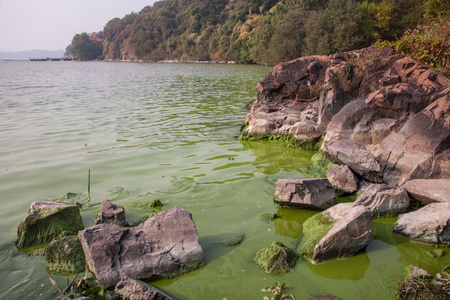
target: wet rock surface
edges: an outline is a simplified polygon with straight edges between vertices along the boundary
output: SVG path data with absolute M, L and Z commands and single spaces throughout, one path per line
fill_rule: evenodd
M 117 283 L 114 290 L 118 296 L 122 299 L 137 300 L 176 300 L 172 297 L 158 289 L 139 280 L 137 280 L 124 276 L 123 275 L 120 282 Z

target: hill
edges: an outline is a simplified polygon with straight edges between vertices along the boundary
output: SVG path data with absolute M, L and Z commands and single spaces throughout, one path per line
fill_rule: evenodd
M 157 61 L 161 60 L 234 61 L 241 63 L 274 64 L 306 55 L 336 53 L 368 46 L 379 40 L 394 41 L 408 29 L 412 30 L 423 21 L 423 16 L 427 9 L 426 3 L 434 7 L 436 3 L 447 5 L 448 0 L 387 0 L 383 1 L 337 0 L 211 0 L 207 1 L 193 0 L 164 0 L 144 8 L 138 13 L 133 13 L 121 18 L 114 18 L 105 25 L 100 39 L 96 35 L 96 41 L 102 40 L 102 58 L 108 60 L 138 60 Z M 88 59 L 78 53 L 93 53 L 94 50 L 83 51 L 82 35 L 76 35 L 70 47 L 74 55 L 80 59 Z M 94 45 L 89 45 L 90 49 L 95 49 Z
M 41 50 L 29 50 L 31 51 L 11 52 L 0 52 L 0 60 L 27 60 L 31 58 L 60 58 L 64 56 L 64 51 L 62 50 L 55 51 Z

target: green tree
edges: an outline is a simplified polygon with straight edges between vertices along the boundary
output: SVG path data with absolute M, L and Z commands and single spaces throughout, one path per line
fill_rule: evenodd
M 75 35 L 72 40 L 71 47 L 74 57 L 79 60 L 85 61 L 98 59 L 102 54 L 102 45 L 98 42 L 90 38 L 88 34 L 86 32 Z

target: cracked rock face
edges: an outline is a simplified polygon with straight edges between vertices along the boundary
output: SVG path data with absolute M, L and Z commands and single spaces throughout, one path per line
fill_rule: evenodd
M 198 235 L 191 214 L 178 206 L 169 210 L 159 213 L 145 222 L 136 227 L 125 228 L 113 223 L 107 224 L 100 224 L 84 230 L 78 233 L 89 268 L 95 275 L 99 283 L 108 289 L 118 283 L 122 275 L 137 279 L 148 279 L 161 277 L 170 278 L 195 270 L 205 264 L 203 251 L 198 241 Z

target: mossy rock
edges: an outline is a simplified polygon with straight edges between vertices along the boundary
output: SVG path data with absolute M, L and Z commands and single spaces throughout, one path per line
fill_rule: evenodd
M 287 134 L 250 134 L 246 132 L 247 126 L 242 126 L 242 132 L 239 137 L 240 140 L 257 141 L 277 141 L 286 144 L 286 146 L 301 149 L 307 151 L 318 151 L 324 141 L 319 138 L 310 140 L 304 139 L 297 139 L 294 135 L 290 134 L 286 135 Z
M 16 242 L 17 247 L 22 248 L 50 242 L 62 234 L 67 235 L 76 235 L 78 231 L 84 229 L 79 207 L 75 205 L 70 205 L 52 202 L 35 202 L 31 204 L 29 212 L 26 218 L 18 225 L 18 234 Z
M 299 245 L 296 251 L 301 255 L 310 258 L 312 257 L 314 249 L 316 245 L 328 232 L 331 228 L 334 222 L 330 220 L 321 213 L 319 213 L 308 219 L 303 223 L 303 234 Z
M 50 270 L 62 273 L 76 273 L 84 271 L 86 262 L 85 261 L 85 256 L 80 242 L 77 235 L 72 235 L 59 238 L 51 242 L 46 249 L 45 254 L 46 261 L 48 262 Z
M 298 258 L 297 254 L 286 246 L 280 242 L 273 242 L 271 246 L 262 249 L 257 252 L 255 258 L 255 262 L 263 268 L 267 273 L 276 275 L 286 273 L 290 271 L 294 266 Z
M 320 176 L 325 177 L 327 176 L 327 172 L 328 168 L 329 168 L 336 165 L 331 162 L 326 158 L 324 153 L 321 151 L 319 151 L 311 157 L 310 162 L 310 169 L 315 172 L 319 174 Z

